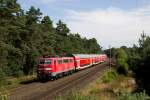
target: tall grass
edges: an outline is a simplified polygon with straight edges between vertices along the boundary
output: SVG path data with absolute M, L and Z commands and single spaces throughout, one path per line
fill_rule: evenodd
M 0 100 L 8 100 L 8 92 L 4 89 L 6 88 L 0 87 Z
M 138 93 L 123 93 L 119 95 L 118 95 L 116 100 L 150 100 L 150 98 L 145 92 L 142 92 Z
M 79 91 L 74 91 L 70 92 L 68 95 L 62 96 L 58 96 L 54 99 L 57 100 L 96 100 L 96 99 L 95 95 L 90 95 L 86 96 L 84 95 Z

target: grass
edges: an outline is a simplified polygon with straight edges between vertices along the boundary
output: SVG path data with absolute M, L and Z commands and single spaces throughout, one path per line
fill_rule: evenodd
M 6 81 L 4 85 L 2 87 L 7 89 L 8 90 L 18 86 L 22 84 L 27 84 L 33 82 L 35 82 L 37 79 L 36 75 L 29 75 L 27 76 L 23 76 L 18 78 L 12 77 L 7 77 L 5 81 Z
M 8 93 L 2 86 L 0 89 L 1 89 L 0 94 L 0 100 L 8 100 Z
M 54 99 L 58 100 L 147 100 L 147 98 L 149 98 L 144 92 L 140 93 L 133 93 L 137 87 L 135 81 L 132 77 L 128 77 L 126 76 L 120 75 L 113 69 L 109 69 L 104 73 L 102 77 L 100 77 L 95 81 L 91 83 L 87 86 L 86 86 L 81 90 L 71 91 L 73 92 L 68 93 L 68 95 L 63 96 L 59 96 Z
M 150 98 L 145 92 L 142 92 L 138 93 L 133 93 L 135 94 L 131 93 L 124 93 L 117 96 L 116 100 L 150 100 Z
M 0 100 L 8 100 L 8 96 L 7 98 L 9 91 L 10 90 L 23 84 L 27 84 L 30 83 L 37 81 L 37 79 L 36 75 L 27 75 L 29 76 L 24 76 L 17 78 L 11 77 L 7 77 L 5 80 L 5 84 L 1 85 L 0 88 Z

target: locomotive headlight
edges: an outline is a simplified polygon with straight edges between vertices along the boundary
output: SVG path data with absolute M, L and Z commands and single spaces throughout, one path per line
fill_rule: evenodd
M 45 70 L 52 70 L 52 68 L 45 68 Z

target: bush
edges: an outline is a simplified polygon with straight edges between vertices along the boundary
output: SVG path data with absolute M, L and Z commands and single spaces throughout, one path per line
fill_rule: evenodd
M 12 65 L 3 69 L 7 76 L 13 76 L 18 77 L 23 76 L 23 72 L 20 66 L 19 66 L 15 64 L 13 65 Z
M 117 67 L 117 71 L 120 75 L 121 74 L 127 75 L 128 71 L 128 64 L 126 63 L 123 65 L 121 65 Z
M 117 70 L 119 74 L 122 74 L 127 75 L 128 71 L 128 66 L 127 62 L 128 58 L 126 53 L 123 49 L 119 49 L 117 53 Z
M 1 68 L 0 69 L 0 87 L 2 87 L 6 82 L 5 78 L 5 74 Z
M 110 82 L 114 80 L 118 77 L 118 73 L 115 71 L 117 70 L 111 69 L 107 71 L 102 78 L 102 82 L 106 83 Z

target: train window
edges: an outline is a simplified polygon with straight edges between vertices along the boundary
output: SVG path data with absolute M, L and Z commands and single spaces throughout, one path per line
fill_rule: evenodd
M 62 64 L 62 60 L 58 60 L 58 64 Z
M 39 63 L 40 64 L 44 64 L 44 60 L 39 60 L 38 64 Z
M 68 63 L 68 59 L 64 59 L 63 61 L 64 63 Z
M 43 59 L 39 61 L 39 64 L 51 64 L 52 61 L 51 60 Z

